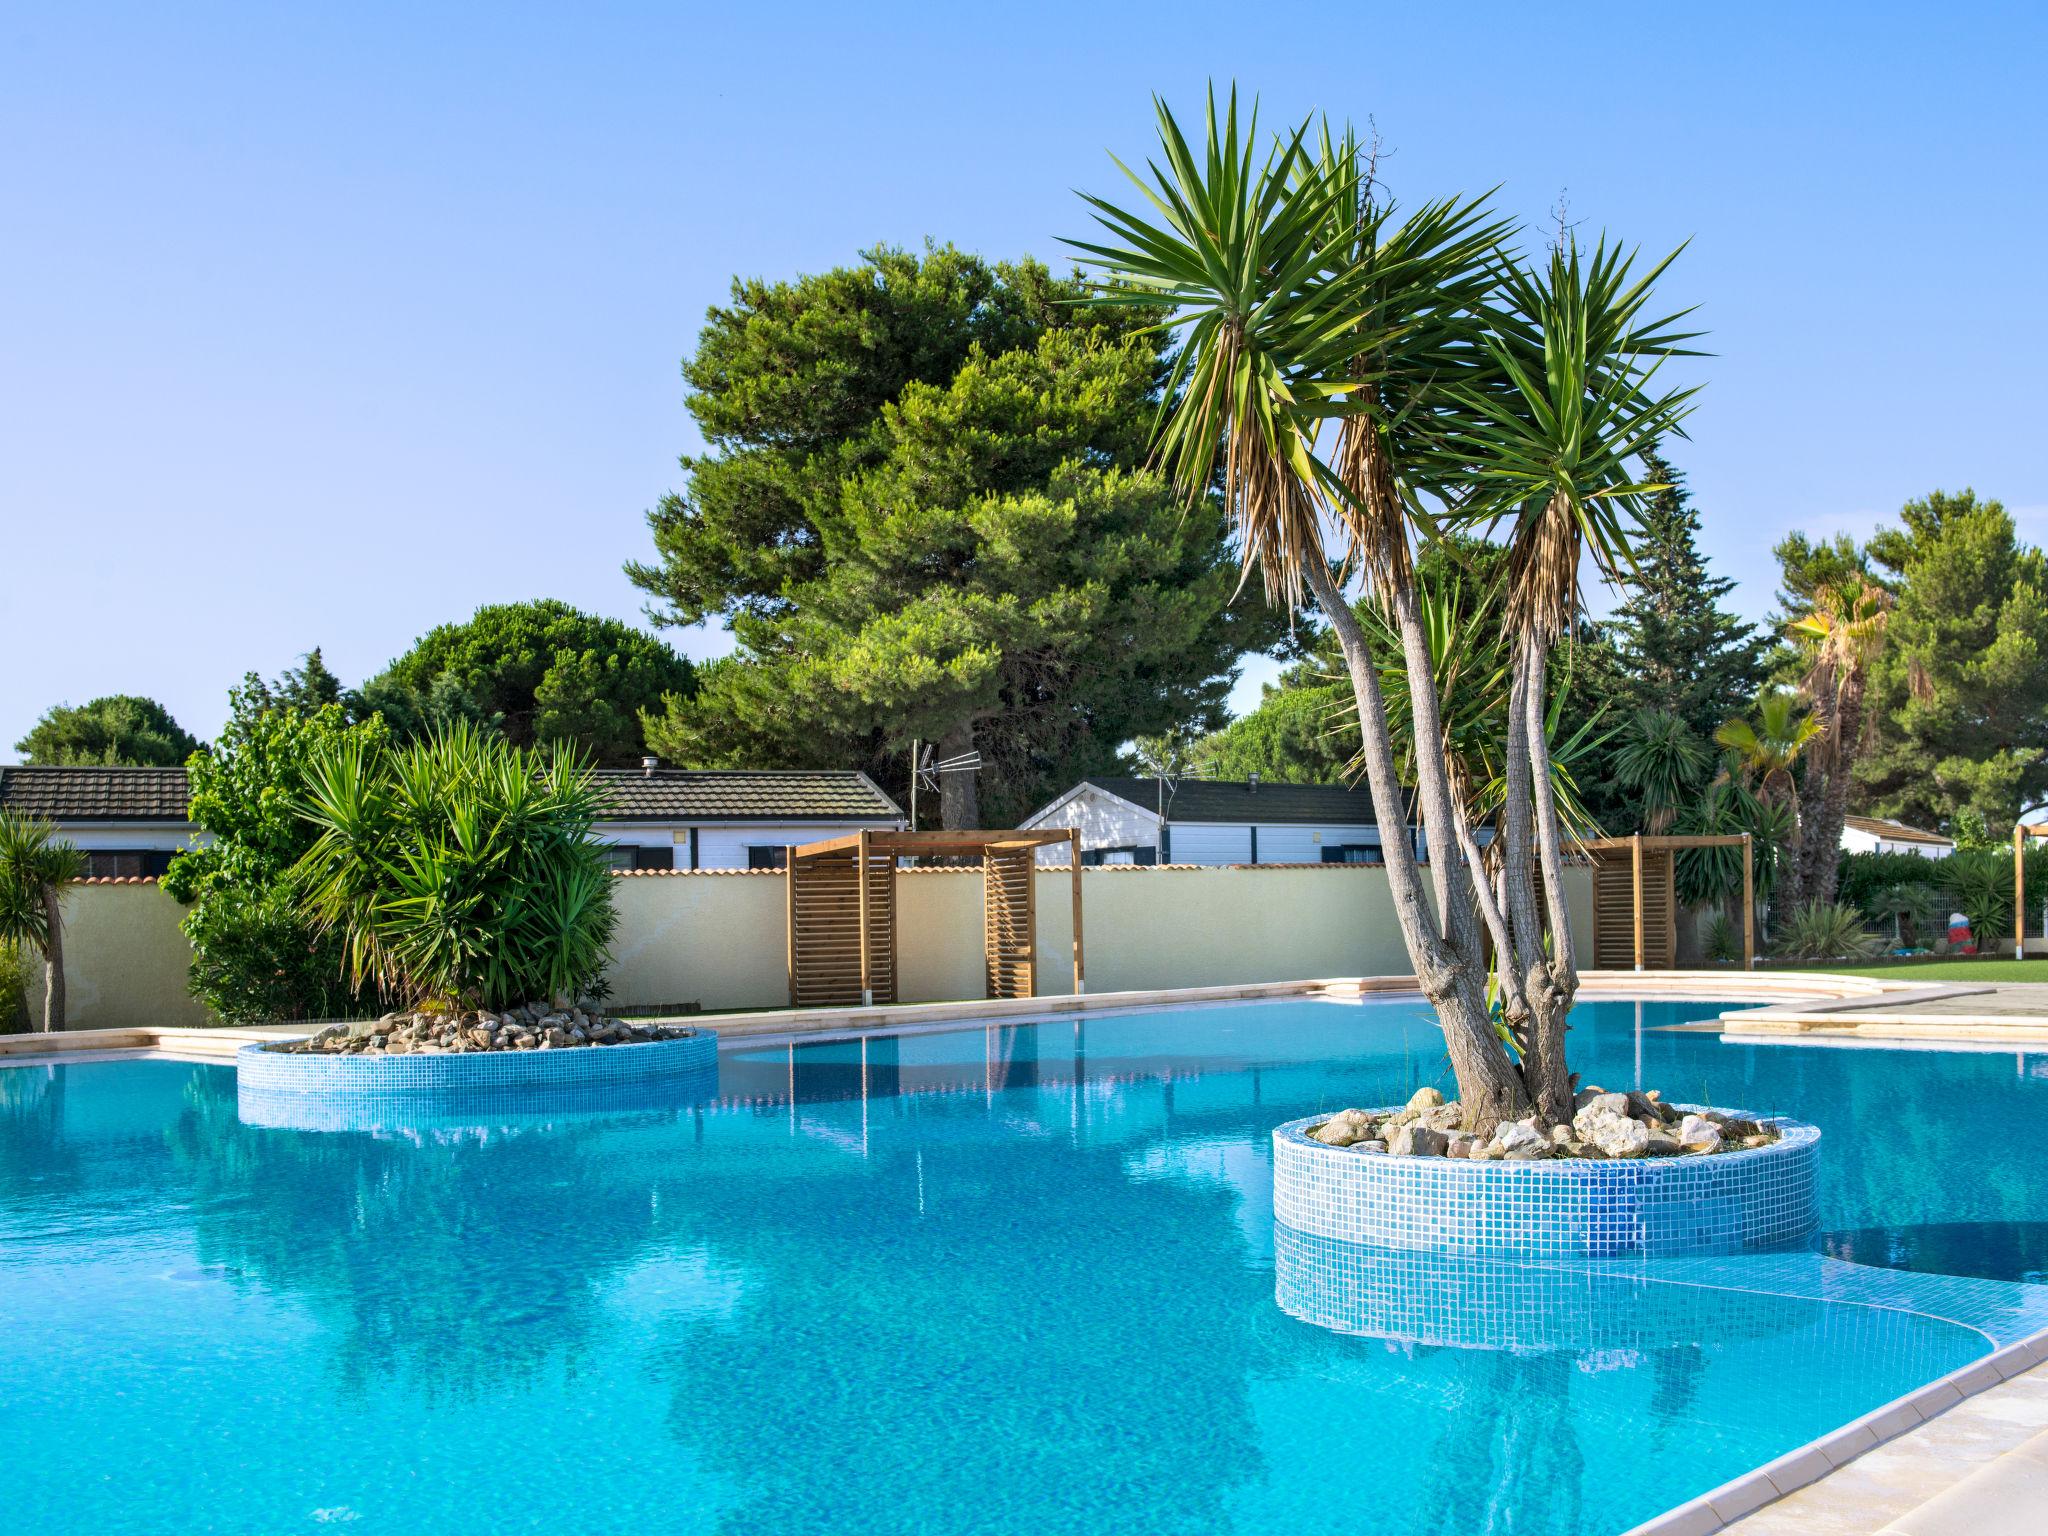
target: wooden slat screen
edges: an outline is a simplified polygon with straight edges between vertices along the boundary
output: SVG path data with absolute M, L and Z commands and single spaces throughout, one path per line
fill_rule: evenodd
M 857 852 L 850 850 L 790 862 L 792 1004 L 799 1007 L 848 1006 L 862 1003 L 860 908 Z M 874 1003 L 893 1003 L 896 999 L 895 873 L 893 856 L 871 853 L 867 867 L 869 918 L 869 979 Z
M 1630 849 L 1600 849 L 1594 855 L 1594 967 L 1600 969 L 1632 969 L 1636 965 L 1634 934 L 1634 872 Z M 1672 850 L 1647 848 L 1643 851 L 1643 965 L 1650 969 L 1672 969 L 1676 963 L 1675 865 Z
M 1025 848 L 999 853 L 990 851 L 983 859 L 987 995 L 991 998 L 1023 998 L 1035 995 L 1035 849 Z

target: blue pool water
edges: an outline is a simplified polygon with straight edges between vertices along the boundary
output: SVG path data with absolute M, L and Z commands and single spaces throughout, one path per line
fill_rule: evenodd
M 0 1416 L 15 1446 L 0 1462 L 6 1529 L 42 1532 L 369 1532 L 1296 1533 L 1334 1520 L 1376 1532 L 1615 1533 L 2044 1324 L 2048 1160 L 2029 1153 L 2048 1121 L 2048 1056 L 1742 1046 L 1658 1029 L 1718 1006 L 1598 1004 L 1575 1013 L 1574 1062 L 1589 1080 L 1809 1118 L 1824 1128 L 1822 1234 L 1814 1252 L 1619 1269 L 1590 1281 L 1503 1275 L 1534 1321 L 1511 1339 L 1356 1334 L 1291 1316 L 1277 1305 L 1268 1131 L 1278 1121 L 1449 1082 L 1439 1037 L 1416 1004 L 1288 1002 L 725 1053 L 714 1100 L 592 1113 L 513 1105 L 493 1116 L 326 1132 L 244 1126 L 229 1069 L 151 1061 L 0 1070 Z

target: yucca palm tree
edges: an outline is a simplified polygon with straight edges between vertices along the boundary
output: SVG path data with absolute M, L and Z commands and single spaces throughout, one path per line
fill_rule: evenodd
M 1864 731 L 1864 702 L 1870 667 L 1883 647 L 1894 600 L 1890 590 L 1861 575 L 1839 584 L 1824 584 L 1816 589 L 1809 612 L 1787 626 L 1787 633 L 1803 648 L 1808 665 L 1800 683 L 1820 732 L 1806 751 L 1799 801 L 1802 836 L 1799 886 L 1805 903 L 1833 904 L 1835 895 L 1840 842 L 1855 759 Z
M 1544 733 L 1547 655 L 1574 611 L 1576 556 L 1591 529 L 1596 556 L 1623 552 L 1619 523 L 1637 487 L 1619 465 L 1675 422 L 1679 397 L 1651 398 L 1638 361 L 1677 340 L 1635 323 L 1648 282 L 1626 284 L 1627 262 L 1601 249 L 1587 268 L 1573 255 L 1542 278 L 1522 273 L 1507 245 L 1515 231 L 1480 198 L 1432 201 L 1403 216 L 1379 195 L 1354 139 L 1307 122 L 1262 149 L 1254 111 L 1241 125 L 1235 93 L 1220 113 L 1213 91 L 1199 153 L 1159 102 L 1160 161 L 1131 176 L 1151 206 L 1143 214 L 1088 197 L 1109 243 L 1075 242 L 1101 271 L 1101 303 L 1153 307 L 1182 341 L 1156 447 L 1186 496 L 1221 492 L 1270 598 L 1296 605 L 1311 596 L 1338 641 L 1358 707 L 1363 771 L 1382 826 L 1403 825 L 1407 814 L 1386 696 L 1365 631 L 1343 589 L 1353 573 L 1402 646 L 1415 800 L 1433 849 L 1426 877 L 1401 838 L 1384 840 L 1393 901 L 1419 984 L 1438 1012 L 1469 1125 L 1480 1130 L 1532 1108 L 1551 1121 L 1570 1116 L 1562 1018 L 1577 984 L 1563 896 L 1562 837 Z M 1430 629 L 1415 581 L 1414 546 L 1446 528 L 1484 528 L 1506 516 L 1516 523 L 1509 607 L 1514 635 L 1505 762 L 1505 914 L 1483 880 L 1469 816 L 1453 777 Z M 1502 957 L 1503 1002 L 1531 1049 L 1515 1062 L 1495 1032 L 1487 1004 L 1482 922 Z M 1549 900 L 1539 915 L 1534 892 L 1541 867 Z
M 1821 735 L 1822 726 L 1803 708 L 1798 694 L 1784 688 L 1769 688 L 1757 697 L 1753 719 L 1738 717 L 1725 722 L 1715 733 L 1715 740 L 1731 754 L 1732 765 L 1748 787 L 1763 803 L 1782 809 L 1785 832 L 1774 894 L 1774 911 L 1795 912 L 1804 902 L 1804 893 L 1800 882 L 1802 841 L 1795 770 L 1807 748 Z
M 49 1032 L 65 1029 L 67 1003 L 64 970 L 62 904 L 71 888 L 86 875 L 86 856 L 48 821 L 0 810 L 0 943 L 32 949 L 42 957 L 45 982 L 41 1030 Z
M 1692 728 L 1670 710 L 1646 708 L 1636 711 L 1622 731 L 1622 743 L 1613 760 L 1612 769 L 1616 782 L 1640 796 L 1642 831 L 1659 835 L 1669 832 L 1678 815 L 1698 794 L 1712 766 L 1711 754 Z

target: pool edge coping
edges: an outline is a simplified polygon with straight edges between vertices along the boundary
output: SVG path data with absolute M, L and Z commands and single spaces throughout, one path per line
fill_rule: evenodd
M 2048 1329 L 2042 1329 L 1951 1371 L 1745 1473 L 1626 1530 L 1622 1536 L 1712 1536 L 1796 1491 L 1816 1485 L 1871 1451 L 1913 1432 L 1961 1403 L 2048 1363 Z M 1957 1483 L 1979 1469 L 1977 1465 L 1958 1469 Z
M 1145 989 L 998 1000 L 987 999 L 798 1010 L 794 1009 L 664 1015 L 727 1039 L 843 1036 L 1001 1020 L 1019 1024 L 1083 1013 L 1123 1011 L 1201 1003 L 1315 997 L 1346 999 L 1420 994 L 1414 975 L 1378 975 Z M 1642 972 L 1582 971 L 1581 992 L 1585 997 L 1789 1004 L 1812 1000 L 1880 999 L 1911 988 L 1881 979 L 1798 972 L 1727 972 L 1711 970 Z M 312 1024 L 266 1025 L 141 1025 L 0 1035 L 0 1066 L 59 1061 L 76 1054 L 120 1052 L 132 1057 L 230 1059 L 242 1045 L 302 1037 L 320 1026 Z

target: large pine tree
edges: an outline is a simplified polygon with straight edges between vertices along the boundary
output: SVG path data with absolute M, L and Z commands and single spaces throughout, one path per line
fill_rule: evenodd
M 1183 506 L 1145 461 L 1164 365 L 1161 338 L 1114 312 L 1079 305 L 1084 290 L 1031 262 L 993 266 L 944 247 L 917 255 L 871 252 L 860 267 L 777 284 L 736 284 L 733 306 L 713 311 L 686 370 L 692 411 L 715 452 L 683 461 L 689 484 L 650 513 L 658 562 L 627 568 L 669 622 L 723 618 L 738 642 L 736 654 L 702 668 L 698 693 L 645 714 L 649 745 L 676 760 L 707 766 L 860 766 L 901 784 L 907 747 L 920 737 L 948 756 L 978 751 L 983 770 L 942 781 L 945 825 L 1005 824 L 1085 773 L 1107 769 L 1131 737 L 1220 720 L 1236 657 L 1277 637 L 1277 619 L 1253 600 L 1231 604 L 1239 576 L 1220 505 Z
M 1638 571 L 1622 602 L 1603 628 L 1619 677 L 1616 703 L 1628 709 L 1655 708 L 1671 711 L 1705 740 L 1729 717 L 1745 708 L 1766 676 L 1772 639 L 1722 606 L 1736 584 L 1732 578 L 1712 576 L 1697 546 L 1700 524 L 1680 472 L 1654 450 L 1644 453 L 1645 473 L 1665 488 L 1648 498 L 1637 548 Z

